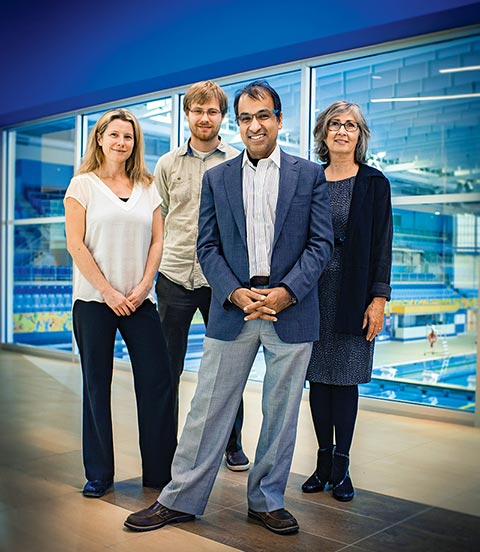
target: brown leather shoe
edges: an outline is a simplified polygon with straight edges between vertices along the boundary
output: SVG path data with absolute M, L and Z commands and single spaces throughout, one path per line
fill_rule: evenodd
M 158 529 L 168 524 L 190 521 L 195 519 L 194 515 L 169 509 L 157 501 L 155 501 L 150 507 L 129 515 L 124 524 L 128 528 L 135 531 L 146 531 Z
M 249 508 L 248 511 L 248 517 L 261 523 L 269 530 L 278 534 L 289 534 L 298 532 L 299 528 L 298 522 L 293 515 L 284 509 L 280 509 L 269 512 L 256 512 Z

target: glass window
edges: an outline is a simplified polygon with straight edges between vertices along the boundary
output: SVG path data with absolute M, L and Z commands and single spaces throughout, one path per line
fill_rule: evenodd
M 334 101 L 344 99 L 359 104 L 372 132 L 369 150 L 370 164 L 379 167 L 391 181 L 393 195 L 418 195 L 448 193 L 480 192 L 478 153 L 480 138 L 480 110 L 479 106 L 480 72 L 477 67 L 480 51 L 480 38 L 475 36 L 394 51 L 316 68 L 314 117 Z
M 145 159 L 148 169 L 153 173 L 159 157 L 170 150 L 172 127 L 172 98 L 169 97 L 125 106 L 137 119 L 141 125 L 145 141 Z M 128 350 L 119 332 L 117 332 L 115 341 L 114 354 L 115 358 L 122 360 L 129 360 Z M 105 110 L 86 116 L 87 121 L 88 135 L 94 125 Z M 86 144 L 87 138 L 85 136 L 84 143 Z
M 15 151 L 15 173 L 14 177 L 15 185 L 15 218 L 20 219 L 57 216 L 63 216 L 63 196 L 73 174 L 74 166 L 74 130 L 75 122 L 73 118 L 69 118 L 42 124 L 20 128 L 16 130 Z
M 287 152 L 296 155 L 300 155 L 300 128 L 301 86 L 301 76 L 300 71 L 295 71 L 266 77 L 265 79 L 278 93 L 282 102 L 283 124 L 278 136 L 278 144 Z M 245 147 L 241 140 L 237 124 L 235 119 L 234 106 L 234 99 L 236 91 L 252 81 L 254 79 L 249 79 L 239 82 L 222 86 L 227 94 L 229 102 L 229 109 L 222 126 L 222 136 L 225 135 L 225 139 L 233 146 L 241 150 Z
M 64 223 L 16 224 L 14 231 L 14 278 L 13 301 L 13 342 L 26 345 L 38 346 L 71 351 L 72 347 L 72 325 L 71 308 L 72 288 L 71 284 L 72 274 L 71 258 L 66 250 Z
M 148 169 L 153 173 L 157 161 L 159 157 L 170 150 L 170 144 L 172 128 L 172 101 L 171 97 L 125 106 L 137 119 L 141 125 L 145 140 L 145 159 Z M 98 119 L 106 110 L 101 111 L 86 116 L 88 132 L 89 133 Z
M 9 316 L 9 329 L 7 333 L 11 342 L 64 350 L 72 350 L 71 313 L 71 260 L 66 250 L 65 243 L 63 197 L 74 171 L 74 151 L 75 119 L 73 117 L 19 128 L 14 133 L 14 147 L 10 154 L 14 156 L 13 175 L 9 175 L 9 181 L 14 183 L 13 268 L 13 287 L 11 291 L 13 299 L 13 312 Z
M 300 155 L 300 120 L 301 76 L 300 71 L 296 71 L 266 77 L 267 82 L 278 92 L 282 103 L 283 119 L 283 128 L 279 131 L 278 143 L 287 152 L 296 155 Z M 221 86 L 228 97 L 229 108 L 222 124 L 220 134 L 225 142 L 240 150 L 244 150 L 244 145 L 241 139 L 234 111 L 234 100 L 236 91 L 255 79 L 250 79 Z M 183 135 L 187 138 L 189 134 L 188 122 L 183 117 Z
M 392 282 L 392 300 L 387 306 L 384 329 L 377 339 L 372 383 L 360 386 L 363 395 L 471 411 L 475 409 L 476 350 L 479 269 L 478 264 L 478 218 L 480 211 L 478 148 L 480 141 L 480 111 L 478 58 L 480 39 L 474 36 L 395 51 L 316 68 L 313 118 L 335 100 L 345 99 L 359 103 L 372 132 L 368 162 L 385 173 L 392 185 L 394 232 Z M 460 194 L 449 200 L 448 194 Z
M 383 171 L 391 181 L 394 207 L 393 294 L 385 318 L 385 326 L 377 341 L 373 381 L 360 389 L 364 395 L 473 411 L 475 402 L 476 360 L 478 313 L 480 183 L 478 153 L 480 138 L 480 106 L 479 35 L 382 51 L 312 67 L 311 103 L 307 117 L 300 111 L 309 91 L 301 90 L 302 76 L 300 69 L 265 77 L 281 96 L 284 122 L 277 141 L 286 152 L 304 155 L 309 144 L 304 144 L 306 130 L 300 131 L 301 119 L 313 123 L 317 114 L 334 101 L 341 98 L 359 103 L 372 131 L 368 162 Z M 11 293 L 13 312 L 8 314 L 7 332 L 9 342 L 71 350 L 71 259 L 66 252 L 63 217 L 63 194 L 74 172 L 75 118 L 70 117 L 16 128 L 7 142 L 13 162 L 6 163 L 8 183 L 7 220 L 13 221 L 7 232 L 7 252 L 13 248 L 12 266 L 8 266 L 7 293 Z M 182 113 L 175 125 L 172 118 L 173 98 L 167 96 L 126 106 L 139 120 L 145 135 L 147 167 L 153 172 L 158 158 L 171 149 L 172 135 L 183 142 L 190 132 Z M 242 151 L 243 147 L 233 109 L 235 92 L 259 76 L 222 85 L 229 98 L 229 110 L 220 130 L 223 139 Z M 185 369 L 197 371 L 202 352 L 205 325 L 197 312 L 190 331 Z M 265 372 L 262 354 L 258 355 L 250 378 L 261 381 Z M 105 109 L 85 114 L 85 129 L 89 132 Z M 128 359 L 126 348 L 119 335 L 115 347 L 115 357 Z M 85 145 L 88 132 L 81 138 Z
M 268 82 L 279 94 L 282 103 L 283 119 L 283 127 L 278 134 L 278 143 L 287 152 L 296 155 L 300 155 L 300 97 L 301 79 L 300 70 L 267 77 Z M 244 145 L 241 139 L 234 111 L 235 92 L 254 79 L 249 79 L 230 84 L 221 85 L 228 97 L 229 109 L 223 121 L 220 133 L 224 141 L 240 150 L 244 150 Z M 185 369 L 191 371 L 198 371 L 202 354 L 205 329 L 202 318 L 198 310 L 194 318 L 189 332 L 188 345 L 185 363 Z M 265 370 L 263 359 L 263 353 L 258 355 L 250 375 L 251 380 L 262 381 Z M 183 116 L 183 136 L 188 140 L 189 132 L 188 123 Z

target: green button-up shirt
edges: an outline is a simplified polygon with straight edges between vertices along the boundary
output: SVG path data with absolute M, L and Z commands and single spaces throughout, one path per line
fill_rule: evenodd
M 161 207 L 165 222 L 163 255 L 159 270 L 164 275 L 172 281 L 190 290 L 208 285 L 199 263 L 196 252 L 196 245 L 198 233 L 198 219 L 202 180 L 205 171 L 239 154 L 238 150 L 222 142 L 204 160 L 197 156 L 187 142 L 180 147 L 162 156 L 155 167 L 155 182 L 163 202 Z

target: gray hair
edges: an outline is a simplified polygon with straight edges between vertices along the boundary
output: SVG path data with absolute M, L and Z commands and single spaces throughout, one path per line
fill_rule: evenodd
M 359 135 L 354 155 L 356 163 L 365 163 L 368 146 L 368 140 L 370 136 L 370 131 L 360 108 L 356 103 L 341 100 L 333 103 L 317 116 L 316 122 L 313 134 L 314 134 L 315 147 L 314 151 L 320 161 L 328 163 L 330 162 L 329 150 L 326 144 L 325 139 L 328 133 L 328 123 L 337 116 L 346 112 L 351 112 L 359 128 Z

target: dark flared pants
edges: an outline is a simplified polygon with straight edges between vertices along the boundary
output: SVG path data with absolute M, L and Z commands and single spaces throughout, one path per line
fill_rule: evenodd
M 87 480 L 112 480 L 114 476 L 114 462 L 111 408 L 111 389 L 115 336 L 118 328 L 128 349 L 132 367 L 137 407 L 140 452 L 142 457 L 143 483 L 149 486 L 162 486 L 170 480 L 170 468 L 176 445 L 175 400 L 176 382 L 171 372 L 165 340 L 156 306 L 148 299 L 130 316 L 117 316 L 106 304 L 93 301 L 88 302 L 77 300 L 74 305 L 73 316 L 74 333 L 80 353 L 83 378 L 83 459 Z

